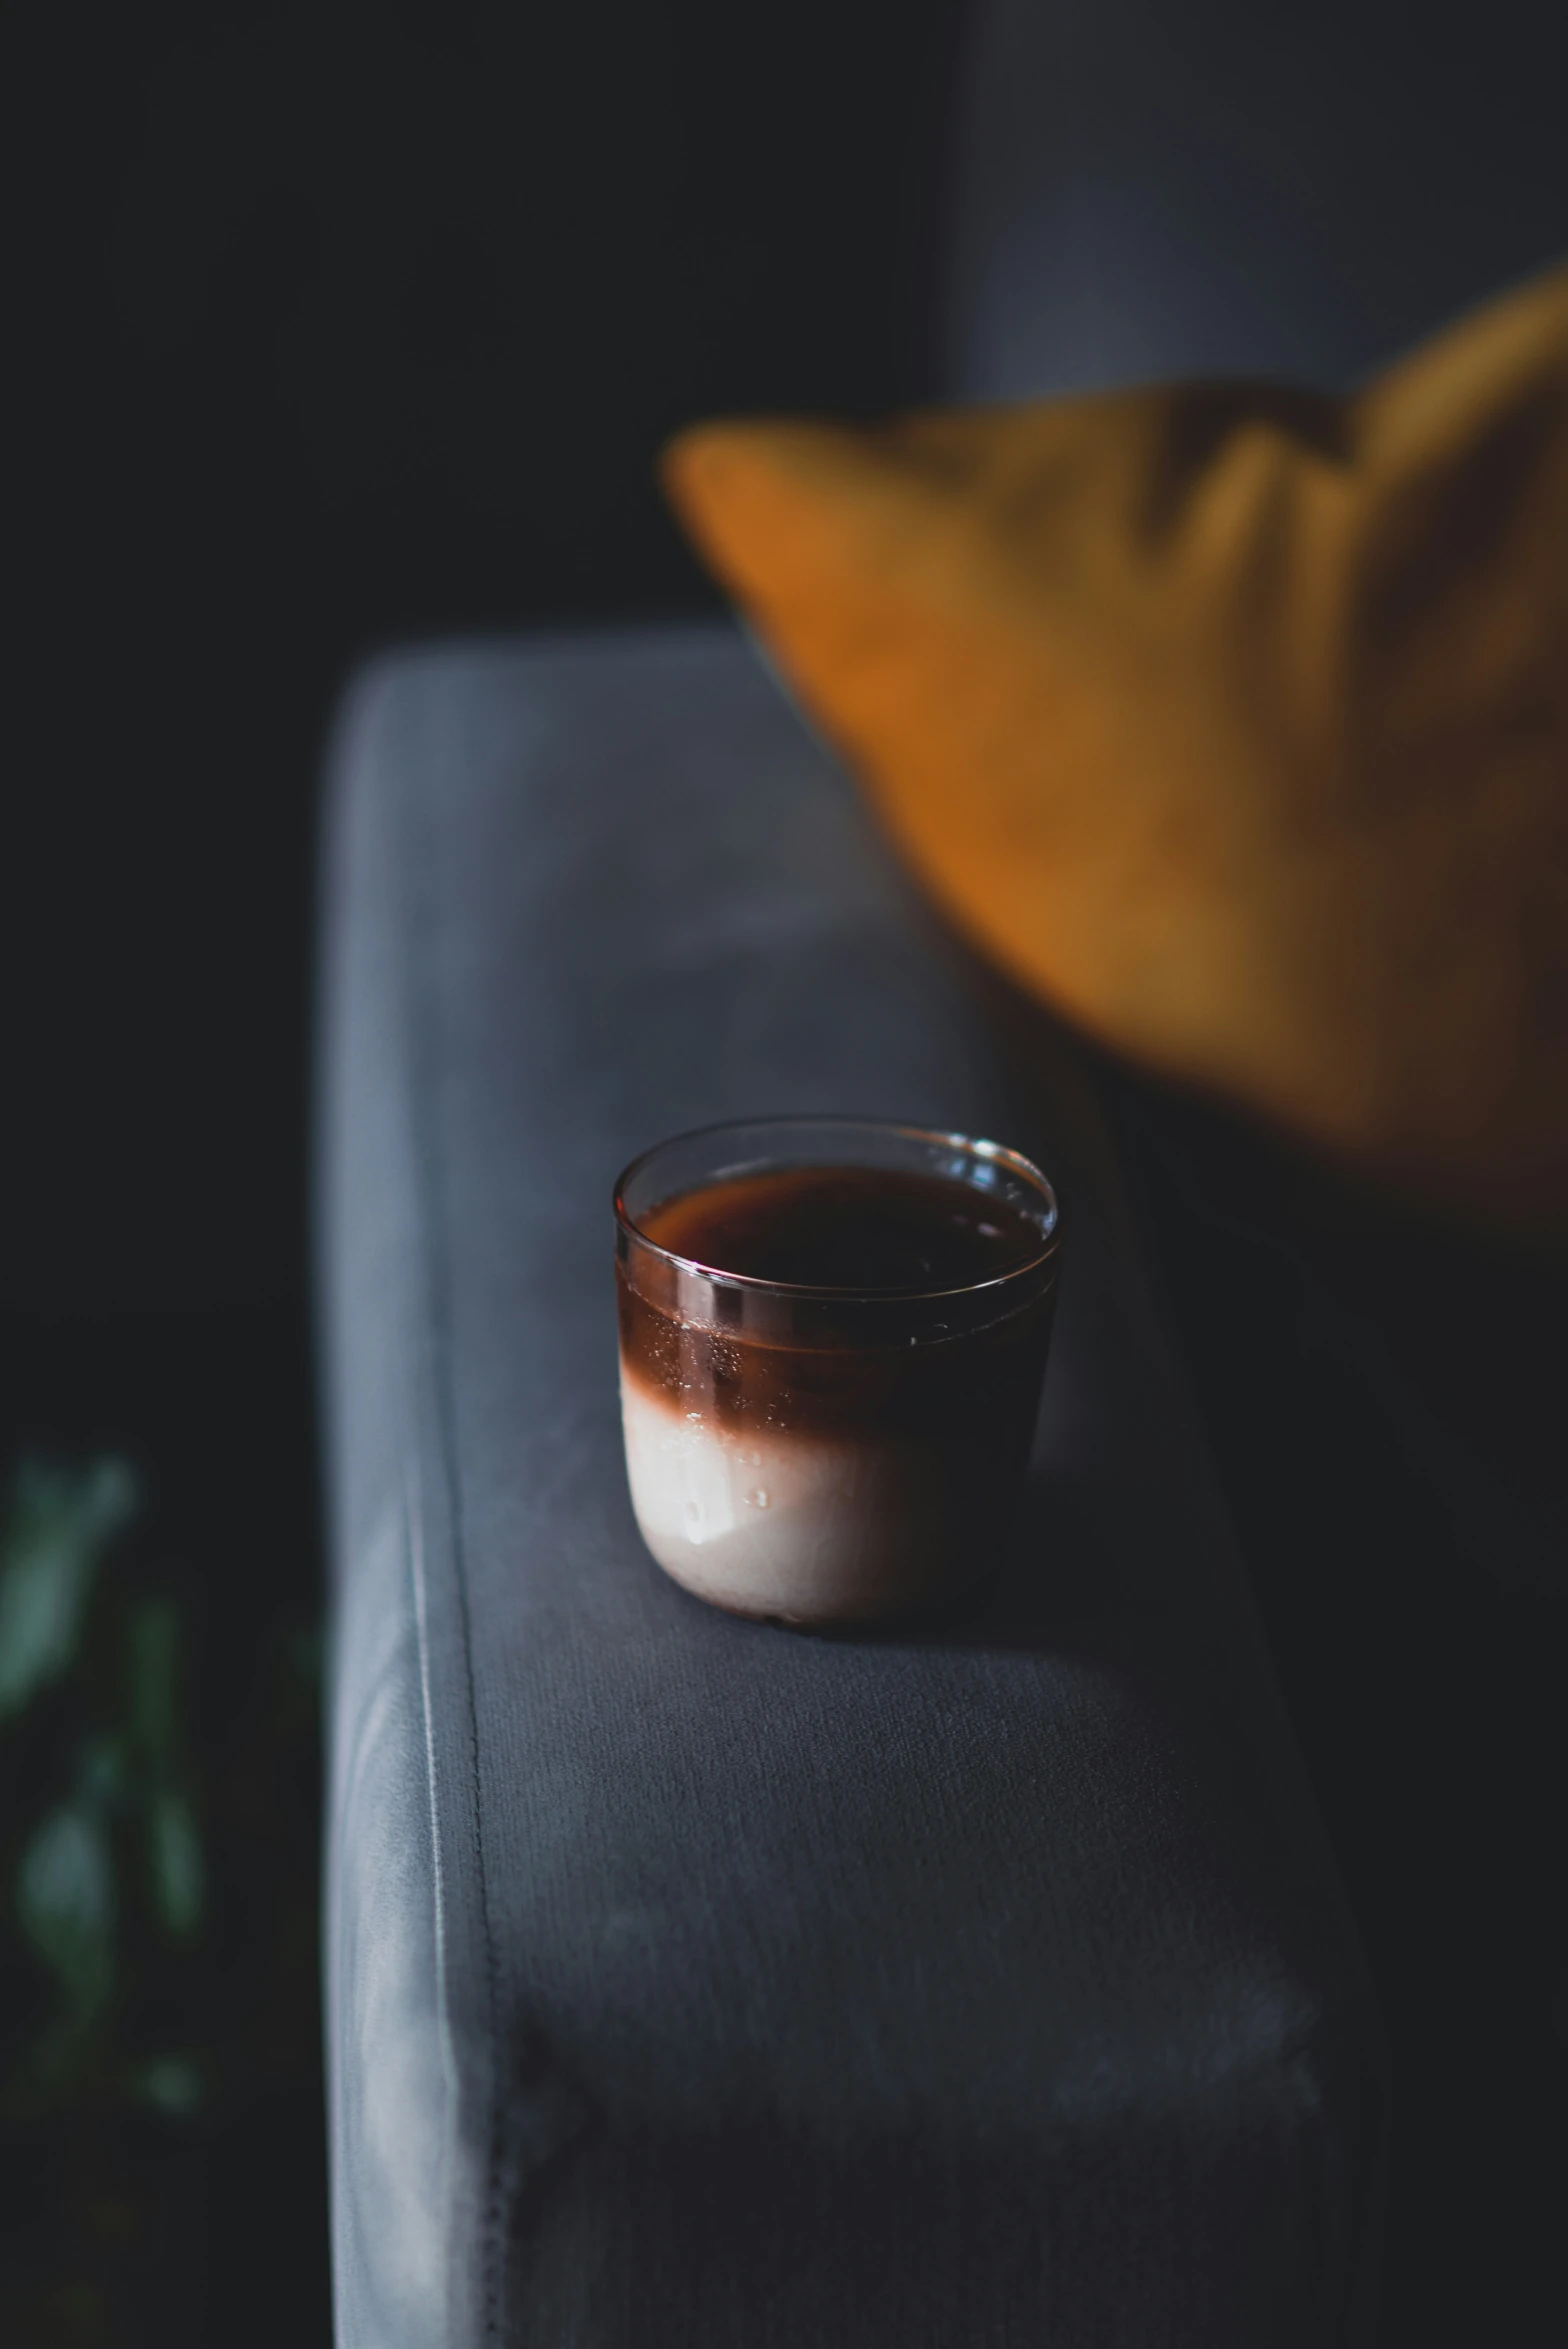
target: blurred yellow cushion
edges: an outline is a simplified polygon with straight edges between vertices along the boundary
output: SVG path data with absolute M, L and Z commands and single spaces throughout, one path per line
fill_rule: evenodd
M 1528 1223 L 1568 1223 L 1568 268 L 1474 314 L 1350 399 L 1253 384 L 1195 384 L 981 411 L 924 413 L 872 430 L 793 421 L 704 424 L 677 438 L 663 460 L 667 490 L 714 568 L 752 615 L 811 710 L 848 755 L 917 871 L 963 928 L 1022 981 L 1125 1055 L 1243 1103 L 1375 1175 Z

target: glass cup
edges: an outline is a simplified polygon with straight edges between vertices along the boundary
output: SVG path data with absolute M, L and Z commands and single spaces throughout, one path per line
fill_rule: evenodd
M 986 1584 L 997 1565 L 1031 1452 L 1056 1292 L 1060 1212 L 1049 1181 L 1027 1159 L 994 1143 L 908 1126 L 847 1119 L 784 1118 L 714 1127 L 661 1143 L 628 1166 L 615 1189 L 622 1410 L 629 1484 L 639 1528 L 656 1561 L 689 1592 L 738 1613 L 799 1625 L 861 1622 L 946 1607 Z M 920 1176 L 973 1191 L 976 1219 L 999 1208 L 1016 1245 L 1002 1271 L 958 1283 L 830 1285 L 760 1277 L 675 1252 L 647 1231 L 716 1186 L 806 1169 L 857 1170 L 855 1178 Z

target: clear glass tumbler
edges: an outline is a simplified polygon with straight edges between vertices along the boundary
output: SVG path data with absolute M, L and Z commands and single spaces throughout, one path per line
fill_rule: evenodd
M 865 1621 L 945 1607 L 989 1580 L 1024 1479 L 1040 1397 L 1056 1291 L 1060 1213 L 1051 1185 L 1030 1161 L 992 1142 L 869 1120 L 787 1118 L 716 1127 L 661 1143 L 628 1166 L 615 1189 L 622 1406 L 629 1484 L 639 1527 L 657 1563 L 692 1593 L 736 1612 L 801 1625 Z

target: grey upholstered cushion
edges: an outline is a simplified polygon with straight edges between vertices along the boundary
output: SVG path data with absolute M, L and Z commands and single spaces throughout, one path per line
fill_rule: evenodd
M 1092 1114 L 1068 1059 L 1042 1034 L 1023 1046 L 913 902 L 847 789 L 739 638 L 720 627 L 407 655 L 370 671 L 351 697 L 335 751 L 327 873 L 320 1222 L 335 1565 L 328 1960 L 336 2294 L 343 2349 L 530 2342 L 558 2349 L 1254 2348 L 1348 2340 L 1364 2310 L 1378 2123 L 1371 2033 L 1333 1892 L 1283 1744 L 1189 1416 Z M 726 1619 L 666 1583 L 639 1545 L 623 1482 L 617 1421 L 609 1185 L 624 1158 L 666 1132 L 724 1116 L 798 1108 L 890 1113 L 999 1134 L 1045 1155 L 1069 1201 L 1063 1301 L 1029 1521 L 986 1614 L 938 1635 L 819 1640 Z
M 975 0 L 943 241 L 948 280 L 942 378 L 949 396 L 1008 399 L 1183 374 L 1283 375 L 1323 383 L 1351 382 L 1470 305 L 1560 256 L 1568 239 L 1568 144 L 1560 134 L 1560 13 L 1546 0 L 1494 0 L 1486 11 L 1412 11 L 1407 0 L 1107 0 Z

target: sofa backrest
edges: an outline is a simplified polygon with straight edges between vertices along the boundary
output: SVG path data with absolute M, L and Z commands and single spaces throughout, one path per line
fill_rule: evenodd
M 1350 381 L 1465 306 L 1568 250 L 1568 137 L 1562 128 L 1558 0 L 1491 0 L 1480 10 L 1413 9 L 1407 0 L 978 0 L 970 23 L 950 173 L 937 374 L 948 397 L 1005 398 L 1183 373 L 1275 373 L 1328 383 Z

